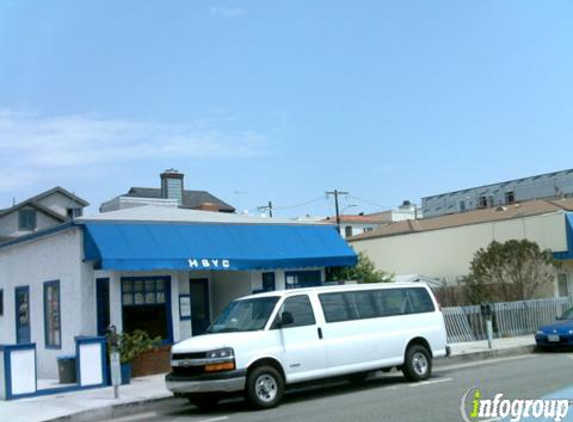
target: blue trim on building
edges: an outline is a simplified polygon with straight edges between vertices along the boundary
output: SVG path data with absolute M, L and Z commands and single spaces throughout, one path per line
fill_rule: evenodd
M 557 252 L 553 254 L 555 259 L 560 260 L 573 260 L 573 213 L 567 212 L 569 213 L 565 213 L 566 234 L 567 242 L 567 251 L 563 252 Z
M 0 345 L 0 349 L 3 353 L 4 358 L 5 392 L 6 400 L 18 399 L 21 398 L 32 397 L 36 395 L 36 393 L 13 394 L 12 390 L 11 367 L 11 352 L 21 350 L 33 350 L 34 354 L 35 368 L 36 372 L 35 377 L 35 389 L 37 393 L 37 376 L 36 353 L 36 343 L 25 343 L 27 344 L 4 345 Z
M 77 384 L 80 389 L 91 388 L 103 387 L 107 386 L 108 379 L 107 378 L 108 371 L 107 366 L 106 340 L 105 337 L 91 336 L 75 336 L 76 350 L 76 362 Z M 81 356 L 80 349 L 81 345 L 90 344 L 96 344 L 101 343 L 101 347 L 102 377 L 102 384 L 90 385 L 91 386 L 82 387 L 81 380 Z
M 16 330 L 15 335 L 16 336 L 15 340 L 17 344 L 29 344 L 31 341 L 31 305 L 30 286 L 28 285 L 26 286 L 16 286 L 15 289 L 14 300 L 15 322 L 15 326 Z M 26 292 L 28 296 L 28 329 L 27 336 L 28 338 L 21 342 L 20 336 L 20 325 L 18 303 L 18 292 Z
M 121 303 L 122 321 L 125 321 L 124 315 L 123 292 L 123 281 L 140 281 L 161 279 L 165 281 L 165 300 L 167 324 L 167 338 L 162 340 L 164 345 L 169 345 L 174 343 L 173 334 L 172 296 L 171 291 L 172 288 L 171 283 L 171 276 L 129 276 L 120 278 Z M 136 306 L 145 306 L 145 304 L 141 305 L 133 305 Z
M 45 349 L 57 350 L 61 350 L 62 346 L 62 328 L 61 301 L 61 291 L 60 280 L 51 280 L 43 283 L 44 321 L 44 339 Z M 57 286 L 57 300 L 58 308 L 57 312 L 59 328 L 58 331 L 59 340 L 58 341 L 59 344 L 55 345 L 49 344 L 48 327 L 48 309 L 47 296 L 48 288 L 53 286 Z
M 110 280 L 107 276 L 102 278 L 96 278 L 96 307 L 97 329 L 97 336 L 104 336 L 110 324 L 110 303 L 109 299 L 110 289 Z
M 62 231 L 75 227 L 79 227 L 81 225 L 71 221 L 62 224 L 32 233 L 32 234 L 21 236 L 15 239 L 6 242 L 0 243 L 0 249 L 2 249 L 14 245 L 22 243 L 40 238 Z

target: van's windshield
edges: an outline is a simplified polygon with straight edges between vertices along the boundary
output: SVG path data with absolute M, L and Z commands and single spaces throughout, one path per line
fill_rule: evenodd
M 264 328 L 279 298 L 278 296 L 265 297 L 242 300 L 231 302 L 222 312 L 207 330 L 207 333 L 240 332 L 260 330 Z

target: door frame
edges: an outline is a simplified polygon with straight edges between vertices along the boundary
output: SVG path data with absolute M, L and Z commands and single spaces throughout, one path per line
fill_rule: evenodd
M 104 336 L 108 328 L 107 326 L 102 326 L 106 324 L 104 321 L 106 317 L 104 314 L 105 304 L 103 300 L 102 293 L 102 289 L 107 288 L 107 296 L 108 301 L 107 306 L 108 316 L 107 314 L 107 319 L 109 319 L 109 323 L 111 323 L 111 314 L 110 291 L 110 277 L 102 277 L 100 278 L 96 278 L 96 311 L 97 333 L 98 336 Z
M 31 342 L 31 308 L 30 285 L 22 286 L 15 287 L 15 300 L 14 304 L 15 314 L 15 325 L 16 331 L 15 336 L 17 344 L 26 344 Z M 26 342 L 20 341 L 19 335 L 20 331 L 19 311 L 18 306 L 18 295 L 22 292 L 26 292 L 28 299 L 28 341 Z
M 191 322 L 192 336 L 199 335 L 194 332 L 193 327 L 193 321 L 194 323 L 193 314 L 193 296 L 191 290 L 191 284 L 199 284 L 203 285 L 204 289 L 203 302 L 206 308 L 206 314 L 209 325 L 211 321 L 211 310 L 210 297 L 209 282 L 209 278 L 189 278 L 189 291 L 191 298 Z

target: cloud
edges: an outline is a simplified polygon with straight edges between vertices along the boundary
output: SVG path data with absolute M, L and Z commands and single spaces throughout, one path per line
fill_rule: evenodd
M 246 13 L 246 10 L 243 8 L 235 6 L 228 6 L 222 5 L 224 6 L 212 6 L 210 9 L 211 13 L 215 15 L 219 15 L 227 17 L 234 17 L 242 15 Z
M 208 0 L 211 4 L 210 8 L 210 13 L 214 15 L 218 15 L 230 18 L 237 17 L 246 14 L 247 10 L 243 7 L 239 6 L 237 0 Z
M 45 117 L 35 113 L 25 113 L 8 110 L 0 110 L 0 160 L 2 164 L 3 174 L 11 176 L 0 178 L 0 190 L 5 192 L 33 185 L 49 174 L 80 172 L 89 167 L 123 164 L 131 166 L 149 160 L 167 160 L 236 158 L 240 159 L 270 155 L 268 140 L 264 135 L 250 131 L 231 131 L 206 128 L 202 125 L 153 123 L 121 119 L 114 119 L 89 115 L 69 115 Z

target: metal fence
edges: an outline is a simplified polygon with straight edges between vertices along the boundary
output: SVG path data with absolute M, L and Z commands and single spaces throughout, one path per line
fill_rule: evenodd
M 511 302 L 493 303 L 493 320 L 494 338 L 501 338 L 534 334 L 540 326 L 554 322 L 557 315 L 561 315 L 564 311 L 573 306 L 573 297 L 556 298 Z M 448 307 L 444 308 L 443 312 L 449 343 L 482 340 L 487 339 L 485 327 L 485 320 L 482 316 L 480 306 Z

